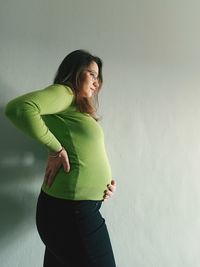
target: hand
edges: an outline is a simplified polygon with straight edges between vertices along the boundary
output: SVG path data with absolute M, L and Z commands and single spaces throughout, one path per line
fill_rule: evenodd
M 55 179 L 55 177 L 59 169 L 63 166 L 65 172 L 69 172 L 70 171 L 70 167 L 68 155 L 65 149 L 62 149 L 60 153 L 59 152 L 57 157 L 52 157 L 50 154 L 48 157 L 46 171 L 45 170 L 44 184 L 49 187 L 52 185 Z
M 104 200 L 102 201 L 106 201 L 107 199 L 111 197 L 116 190 L 116 182 L 117 181 L 113 180 L 110 182 L 112 183 L 107 185 L 108 188 L 109 189 L 104 191 L 105 195 L 104 196 Z

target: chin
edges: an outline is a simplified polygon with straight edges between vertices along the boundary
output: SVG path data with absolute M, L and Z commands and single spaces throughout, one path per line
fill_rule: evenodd
M 89 99 L 93 97 L 93 95 L 92 94 L 88 94 L 83 96 L 84 98 L 88 98 Z
M 89 93 L 88 95 L 88 99 L 89 98 L 93 97 L 93 93 Z
M 92 91 L 88 91 L 90 92 L 86 92 L 84 95 L 84 97 L 88 98 L 92 98 L 94 96 L 94 92 Z

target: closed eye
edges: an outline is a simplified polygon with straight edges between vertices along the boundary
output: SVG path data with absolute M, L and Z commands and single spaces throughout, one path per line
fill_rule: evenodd
M 97 76 L 93 73 L 91 73 L 91 76 L 95 79 L 97 79 Z
M 95 73 L 89 70 L 87 71 L 89 72 L 91 77 L 95 80 L 99 79 L 98 78 L 98 75 Z

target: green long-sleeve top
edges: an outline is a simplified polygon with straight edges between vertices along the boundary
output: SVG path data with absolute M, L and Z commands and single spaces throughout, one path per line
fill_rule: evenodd
M 37 140 L 46 147 L 49 151 L 59 151 L 63 146 L 68 154 L 70 165 L 70 172 L 65 172 L 62 166 L 56 175 L 54 182 L 50 188 L 42 184 L 42 190 L 52 196 L 65 199 L 76 200 L 102 200 L 104 193 L 112 179 L 110 166 L 105 148 L 103 131 L 98 122 L 87 113 L 83 113 L 78 111 L 75 105 L 75 97 L 73 91 L 67 86 L 57 84 L 51 85 L 43 89 L 28 93 L 12 100 L 6 105 L 5 112 L 7 116 L 14 124 L 14 125 L 33 138 Z

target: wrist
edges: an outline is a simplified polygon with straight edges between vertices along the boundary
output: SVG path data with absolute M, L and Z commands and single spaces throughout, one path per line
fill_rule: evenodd
M 49 153 L 48 156 L 51 157 L 55 158 L 60 157 L 61 152 L 65 149 L 62 147 L 61 150 L 57 151 L 59 152 Z

